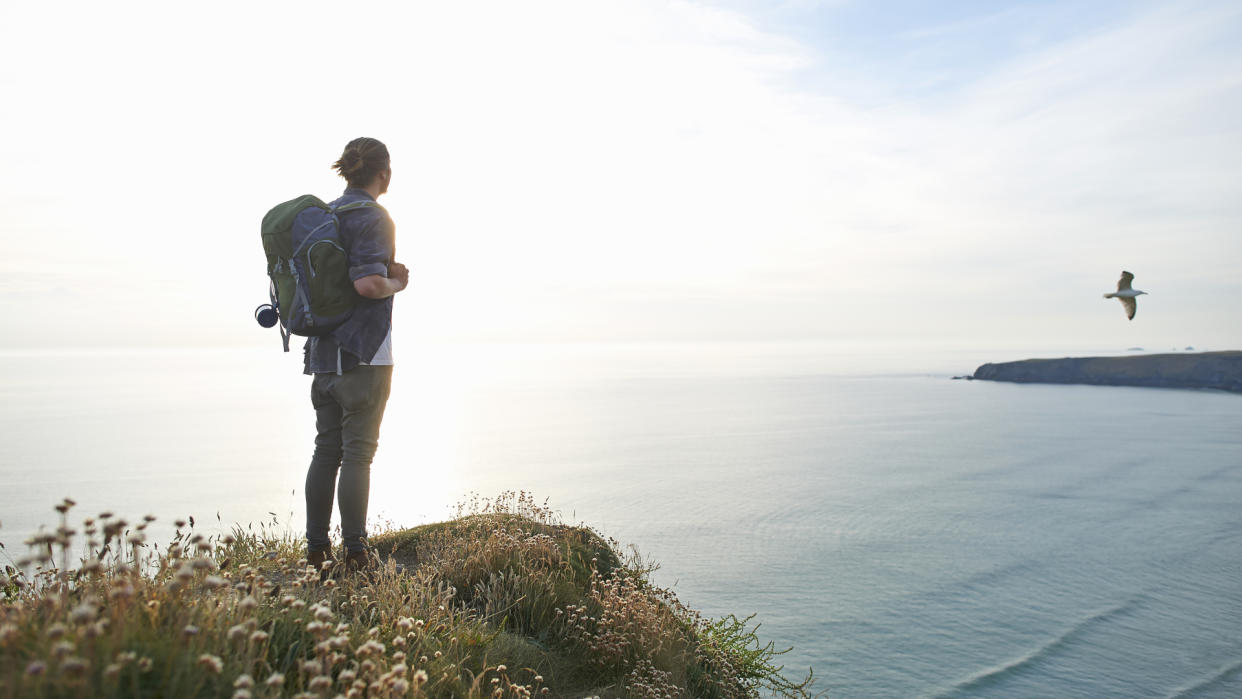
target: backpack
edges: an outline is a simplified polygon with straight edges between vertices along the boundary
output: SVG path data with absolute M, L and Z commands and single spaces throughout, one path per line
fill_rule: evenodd
M 338 213 L 365 207 L 382 208 L 373 201 L 358 201 L 333 208 L 314 195 L 305 195 L 275 206 L 264 216 L 261 227 L 263 248 L 266 255 L 273 315 L 278 315 L 284 351 L 289 352 L 289 335 L 316 336 L 327 334 L 348 318 L 359 297 L 348 275 L 349 263 L 348 254 L 341 242 Z

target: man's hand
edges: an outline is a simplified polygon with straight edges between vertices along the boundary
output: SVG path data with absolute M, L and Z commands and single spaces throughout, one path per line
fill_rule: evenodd
M 409 279 L 409 270 L 404 264 L 393 261 L 388 268 L 388 278 L 401 282 L 402 288 L 408 287 Z

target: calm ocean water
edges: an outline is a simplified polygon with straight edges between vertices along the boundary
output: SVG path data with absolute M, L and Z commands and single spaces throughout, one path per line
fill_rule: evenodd
M 396 381 L 373 473 L 371 513 L 405 526 L 443 519 L 466 493 L 522 489 L 662 563 L 657 579 L 708 615 L 758 613 L 763 638 L 795 648 L 782 659 L 793 675 L 811 668 L 832 697 L 1242 697 L 1242 396 L 1211 392 L 950 381 L 985 361 L 1019 359 L 1036 353 L 823 346 L 399 347 Z M 300 528 L 302 482 L 312 432 L 307 380 L 298 374 L 297 356 L 266 349 L 190 352 L 43 353 L 5 356 L 0 379 L 0 540 L 15 559 L 31 530 L 56 523 L 51 506 L 67 495 L 78 500 L 78 517 L 111 509 L 135 519 L 150 512 L 163 524 L 190 513 L 209 528 L 273 520 Z

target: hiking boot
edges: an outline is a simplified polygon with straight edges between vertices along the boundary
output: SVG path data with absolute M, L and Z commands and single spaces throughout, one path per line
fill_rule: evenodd
M 346 572 L 351 573 L 357 572 L 368 573 L 374 570 L 374 563 L 368 551 L 363 550 L 359 551 L 347 551 L 344 563 Z
M 318 571 L 321 582 L 327 579 L 331 570 L 335 567 L 336 561 L 331 556 L 329 551 L 313 551 L 308 553 L 307 558 L 307 565 Z

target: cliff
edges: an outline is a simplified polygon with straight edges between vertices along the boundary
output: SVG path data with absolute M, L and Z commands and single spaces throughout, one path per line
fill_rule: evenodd
M 1177 388 L 1213 389 L 1242 393 L 1242 351 L 1221 351 L 1217 352 L 1049 359 L 1030 359 L 1012 362 L 983 364 L 974 372 L 973 379 L 1027 383 L 1048 383 Z

